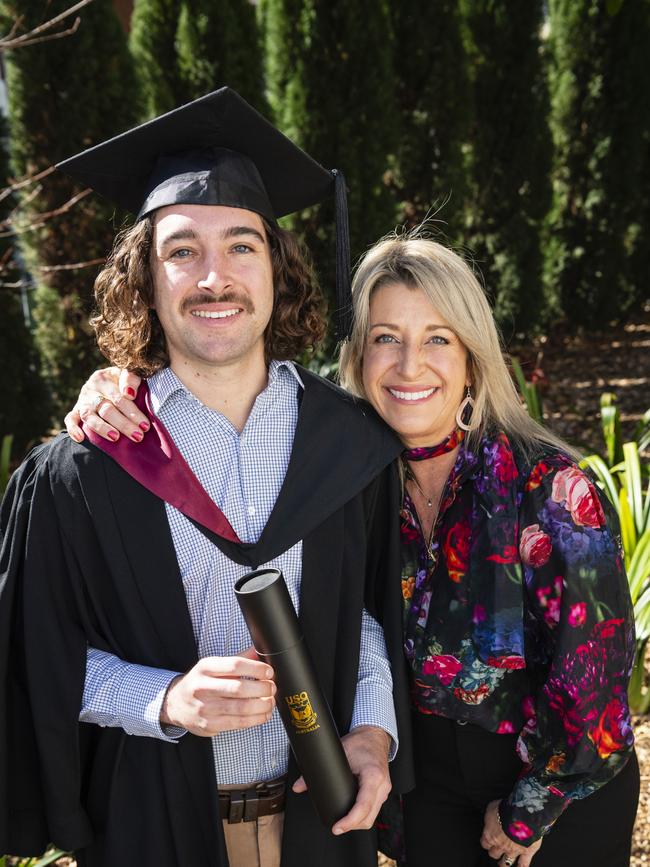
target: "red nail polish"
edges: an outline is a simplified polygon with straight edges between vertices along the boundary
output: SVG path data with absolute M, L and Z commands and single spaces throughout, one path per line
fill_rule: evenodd
M 150 425 L 148 422 L 144 421 L 139 424 L 140 429 L 146 433 L 149 429 Z
M 115 442 L 117 441 L 119 437 L 119 433 L 113 430 L 107 431 L 107 435 L 111 441 Z
M 131 387 L 126 387 L 124 390 L 127 396 L 133 398 L 134 398 L 136 394 L 135 390 Z
M 134 431 L 131 435 L 131 439 L 137 443 L 141 442 L 143 438 L 143 434 L 139 431 Z

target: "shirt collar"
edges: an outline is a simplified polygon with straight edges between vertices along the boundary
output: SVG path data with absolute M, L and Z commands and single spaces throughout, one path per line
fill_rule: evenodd
M 174 396 L 178 394 L 200 403 L 197 397 L 179 380 L 170 367 L 165 367 L 147 379 L 151 397 L 151 402 L 154 413 L 158 415 L 168 401 Z M 286 377 L 292 377 L 299 386 L 304 389 L 304 385 L 295 366 L 291 361 L 283 360 L 272 360 L 269 365 L 268 372 L 268 382 L 265 391 L 270 393 Z

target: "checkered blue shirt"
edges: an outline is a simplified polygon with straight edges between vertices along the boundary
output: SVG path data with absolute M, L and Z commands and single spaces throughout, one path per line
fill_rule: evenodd
M 272 510 L 287 470 L 298 417 L 298 390 L 303 387 L 296 368 L 289 362 L 270 363 L 267 387 L 259 394 L 241 434 L 223 415 L 207 407 L 188 391 L 168 367 L 149 379 L 153 407 L 202 485 L 229 520 L 239 538 L 245 542 L 257 542 Z M 232 590 L 235 581 L 248 570 L 230 560 L 178 510 L 166 503 L 166 510 L 200 657 L 233 655 L 251 646 L 251 639 Z M 121 727 L 129 734 L 155 737 L 172 743 L 186 732 L 181 729 L 161 729 L 159 717 L 165 691 L 177 672 L 136 665 L 90 647 L 80 721 Z M 244 784 L 273 779 L 285 773 L 290 749 L 277 709 L 268 723 L 247 729 L 220 733 L 212 739 L 217 780 L 222 784 Z M 358 680 L 352 726 L 375 725 L 387 731 L 393 739 L 392 756 L 396 751 L 397 737 L 390 671 L 383 634 L 378 624 L 365 610 L 363 614 Z M 282 570 L 294 605 L 298 611 L 302 558 L 301 541 L 278 557 L 258 567 L 274 567 Z

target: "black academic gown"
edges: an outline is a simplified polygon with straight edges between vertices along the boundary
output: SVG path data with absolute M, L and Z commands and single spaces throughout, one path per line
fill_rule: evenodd
M 3 503 L 0 602 L 0 853 L 39 854 L 49 842 L 76 853 L 80 867 L 225 867 L 227 860 L 220 821 L 210 739 L 187 735 L 174 744 L 79 722 L 88 644 L 140 664 L 185 672 L 197 662 L 197 651 L 163 501 L 133 479 L 115 461 L 88 443 L 77 444 L 64 435 L 34 451 L 15 475 Z M 393 460 L 400 445 L 369 408 L 323 380 L 301 370 L 305 386 L 289 469 L 275 508 L 257 545 L 239 545 L 212 537 L 247 572 L 303 539 L 300 621 L 340 732 L 348 731 L 355 696 L 359 651 L 361 610 L 364 605 L 383 624 L 392 665 L 401 744 L 392 770 L 395 786 L 403 791 L 411 786 L 406 680 L 402 659 L 398 548 L 398 485 Z M 282 867 L 371 867 L 377 863 L 372 832 L 356 832 L 336 838 L 320 824 L 307 797 L 288 793 Z M 288 778 L 292 783 L 300 773 L 291 759 Z

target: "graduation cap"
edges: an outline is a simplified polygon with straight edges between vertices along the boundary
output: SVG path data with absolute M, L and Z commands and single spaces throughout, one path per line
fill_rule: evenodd
M 141 219 L 159 208 L 177 204 L 222 205 L 254 211 L 274 224 L 278 218 L 313 205 L 334 194 L 336 203 L 336 254 L 337 336 L 342 341 L 349 336 L 352 324 L 348 219 L 345 182 L 341 172 L 324 168 L 285 136 L 229 87 L 224 87 L 57 164 L 57 168 Z

